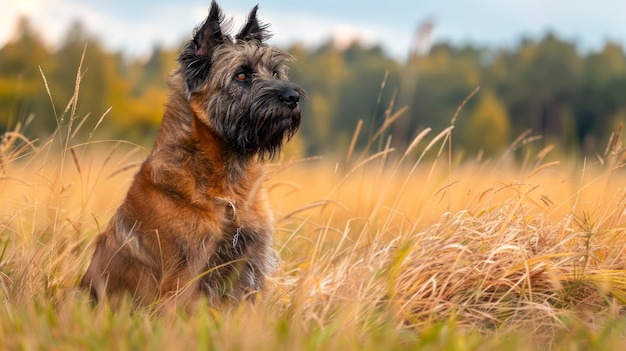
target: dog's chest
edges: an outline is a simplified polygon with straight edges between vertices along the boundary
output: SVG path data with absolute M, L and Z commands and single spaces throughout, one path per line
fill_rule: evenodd
M 215 239 L 212 250 L 208 253 L 200 282 L 201 289 L 212 299 L 237 296 L 246 292 L 259 290 L 264 276 L 267 270 L 267 262 L 268 257 L 264 257 L 264 253 L 270 252 L 272 243 L 272 225 L 269 221 L 261 223 L 257 220 L 251 220 L 247 216 L 239 214 L 236 205 L 229 205 L 222 223 L 219 237 Z

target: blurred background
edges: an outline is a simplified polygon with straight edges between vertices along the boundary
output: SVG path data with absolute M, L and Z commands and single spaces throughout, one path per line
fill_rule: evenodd
M 364 148 L 373 132 L 395 111 L 402 112 L 388 133 L 394 146 L 405 147 L 423 128 L 445 129 L 464 99 L 480 85 L 480 91 L 461 109 L 454 133 L 455 148 L 473 154 L 495 155 L 528 129 L 545 138 L 540 142 L 553 144 L 564 153 L 590 155 L 603 152 L 610 134 L 626 117 L 626 19 L 626 2 L 601 0 L 503 2 L 495 0 L 464 0 L 426 1 L 419 0 L 286 2 L 277 0 L 221 1 L 220 5 L 237 30 L 250 9 L 259 2 L 259 18 L 269 24 L 274 36 L 269 42 L 285 49 L 297 58 L 291 69 L 291 79 L 306 88 L 309 98 L 303 105 L 303 124 L 295 142 L 302 155 L 345 153 L 360 119 L 364 123 L 356 148 Z M 0 0 L 0 133 L 19 123 L 29 122 L 25 135 L 34 138 L 51 135 L 73 93 L 81 56 L 86 45 L 77 113 L 82 117 L 91 114 L 78 133 L 91 134 L 102 116 L 106 115 L 94 133 L 101 138 L 124 138 L 150 147 L 157 132 L 167 94 L 166 76 L 176 67 L 177 54 L 195 26 L 206 17 L 210 1 Z M 44 76 L 51 94 L 47 93 Z

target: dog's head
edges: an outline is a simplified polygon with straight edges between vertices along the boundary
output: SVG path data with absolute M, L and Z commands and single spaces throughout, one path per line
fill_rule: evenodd
M 278 152 L 285 141 L 292 137 L 299 127 L 301 116 L 299 101 L 306 96 L 302 88 L 288 80 L 288 69 L 285 63 L 292 59 L 289 54 L 275 47 L 267 45 L 266 41 L 271 35 L 267 30 L 267 26 L 259 22 L 256 16 L 257 7 L 253 8 L 247 19 L 247 22 L 233 38 L 228 34 L 222 12 L 218 5 L 213 0 L 207 19 L 194 30 L 193 38 L 186 45 L 179 58 L 180 71 L 184 76 L 187 97 L 191 105 L 199 106 L 206 115 L 202 118 L 207 127 L 212 129 L 231 147 L 241 156 L 249 157 L 257 155 L 262 159 L 270 158 Z

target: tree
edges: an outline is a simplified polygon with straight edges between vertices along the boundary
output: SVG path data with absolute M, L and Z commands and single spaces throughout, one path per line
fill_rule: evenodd
M 527 43 L 519 52 L 517 61 L 520 69 L 515 70 L 512 82 L 517 84 L 518 88 L 513 89 L 509 102 L 512 106 L 511 114 L 518 131 L 529 127 L 536 133 L 543 134 L 562 135 L 566 132 L 564 127 L 565 123 L 562 119 L 564 115 L 563 110 L 575 104 L 580 95 L 580 87 L 583 80 L 583 72 L 584 62 L 573 44 L 562 41 L 552 34 L 549 34 L 537 44 Z
M 597 140 L 608 137 L 614 119 L 618 118 L 626 105 L 626 58 L 622 47 L 614 43 L 607 43 L 602 51 L 589 54 L 585 62 L 584 81 L 581 87 L 581 97 L 575 111 L 577 139 L 583 143 L 584 149 L 591 152 L 599 146 Z
M 34 30 L 27 18 L 23 17 L 18 20 L 14 36 L 0 51 L 0 131 L 9 127 L 18 120 L 23 120 L 33 113 L 39 116 L 42 112 L 41 106 L 46 103 L 45 94 L 42 84 L 38 84 L 41 80 L 38 67 L 40 63 L 45 61 L 50 53 L 39 36 Z
M 467 96 L 483 81 L 484 69 L 481 63 L 482 50 L 468 46 L 459 48 L 446 43 L 440 43 L 433 46 L 428 55 L 414 59 L 401 68 L 399 75 L 402 80 L 414 80 L 414 84 L 403 84 L 403 86 L 413 86 L 414 90 L 412 93 L 400 92 L 403 97 L 398 103 L 399 106 L 409 106 L 408 117 L 400 121 L 394 128 L 395 145 L 400 148 L 404 147 L 411 141 L 418 130 L 428 127 L 438 131 L 448 127 L 458 107 Z M 474 106 L 474 101 L 469 101 L 468 108 Z M 404 76 L 405 71 L 410 76 Z
M 475 153 L 480 150 L 484 151 L 485 155 L 495 155 L 510 144 L 510 136 L 511 128 L 508 114 L 506 108 L 503 104 L 497 97 L 493 90 L 488 89 L 480 92 L 480 97 L 478 102 L 466 120 L 461 119 L 459 122 L 459 129 L 460 137 L 464 149 L 471 153 Z

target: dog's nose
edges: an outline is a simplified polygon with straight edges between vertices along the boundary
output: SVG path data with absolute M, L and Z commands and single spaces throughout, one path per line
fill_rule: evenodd
M 295 108 L 300 99 L 300 95 L 296 90 L 292 89 L 286 89 L 279 96 L 280 100 L 289 106 L 289 108 Z

